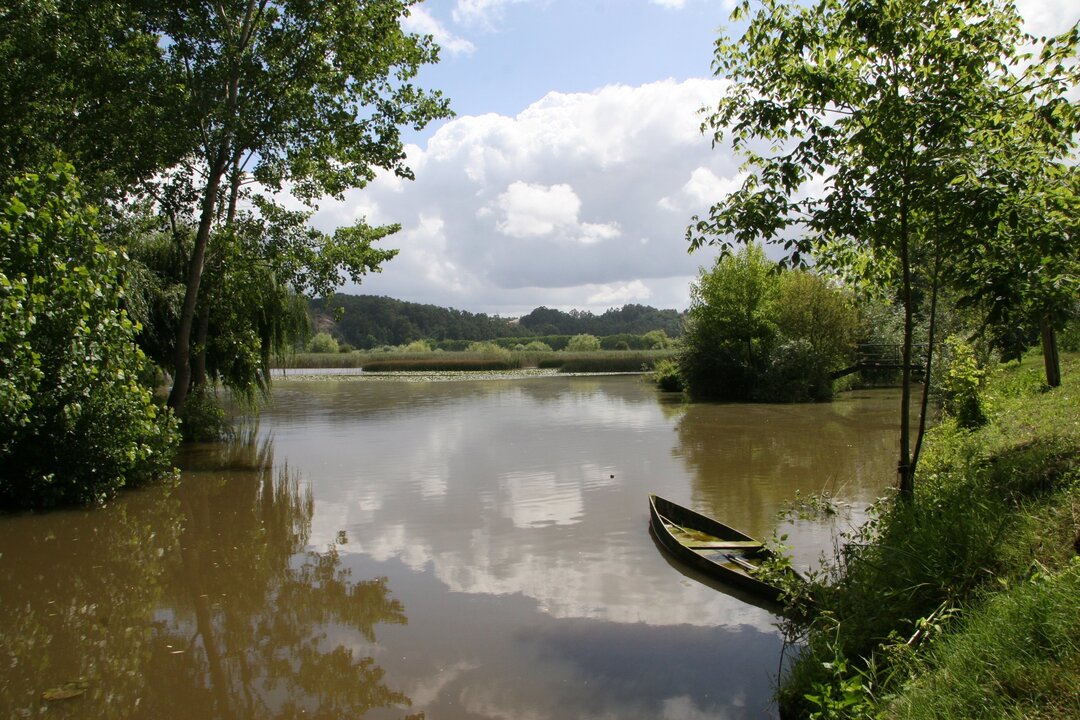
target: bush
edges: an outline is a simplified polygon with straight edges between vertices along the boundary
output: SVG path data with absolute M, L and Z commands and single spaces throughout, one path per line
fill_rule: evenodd
M 147 359 L 135 344 L 136 327 L 121 308 L 123 290 L 119 281 L 123 256 L 100 242 L 95 211 L 83 203 L 71 166 L 58 163 L 40 175 L 30 174 L 13 181 L 13 195 L 0 203 L 0 505 L 11 507 L 41 507 L 102 502 L 123 486 L 138 484 L 171 471 L 171 460 L 178 439 L 173 415 L 153 403 L 150 389 L 138 382 L 146 373 Z
M 950 336 L 944 340 L 944 350 L 940 368 L 940 378 L 938 384 L 945 412 L 956 419 L 957 424 L 961 427 L 970 429 L 981 426 L 986 420 L 979 393 L 980 385 L 985 374 L 978 362 L 971 346 L 956 336 Z
M 688 390 L 696 399 L 783 402 L 827 400 L 833 395 L 829 372 L 845 366 L 852 355 L 859 328 L 859 312 L 849 295 L 822 276 L 803 271 L 780 271 L 757 246 L 748 246 L 735 255 L 721 256 L 711 270 L 702 270 L 691 290 L 692 301 L 679 360 L 680 370 Z
M 572 352 L 590 352 L 599 351 L 601 348 L 600 340 L 595 336 L 587 334 L 581 334 L 571 337 L 566 346 L 566 350 Z
M 313 353 L 335 353 L 339 352 L 339 346 L 337 340 L 327 332 L 323 331 L 318 333 L 312 337 L 308 344 L 307 351 Z
M 505 358 L 509 356 L 509 351 L 490 341 L 485 341 L 481 342 L 471 342 L 465 350 L 470 353 L 491 355 L 501 358 Z
M 551 346 L 539 340 L 533 340 L 523 347 L 523 350 L 527 352 L 552 352 Z
M 434 352 L 432 347 L 426 340 L 417 340 L 407 344 L 399 349 L 399 352 L 406 353 L 425 353 Z
M 652 380 L 662 391 L 669 392 L 681 392 L 684 388 L 684 382 L 679 370 L 678 363 L 670 359 L 666 359 L 658 362 L 655 366 L 652 375 Z
M 646 332 L 642 337 L 642 341 L 644 345 L 645 349 L 665 349 L 671 347 L 673 342 L 662 329 Z

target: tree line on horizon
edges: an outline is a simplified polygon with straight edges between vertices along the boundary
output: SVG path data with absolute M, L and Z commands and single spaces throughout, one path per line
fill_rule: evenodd
M 638 304 L 628 304 L 620 308 L 611 308 L 600 314 L 578 310 L 564 311 L 541 306 L 519 318 L 510 318 L 394 299 L 383 296 L 335 294 L 330 299 L 313 299 L 308 306 L 316 327 L 327 331 L 354 348 L 369 349 L 384 346 L 399 346 L 420 340 L 443 341 L 483 341 L 507 338 L 529 338 L 549 336 L 569 336 L 585 334 L 601 337 L 620 335 L 641 335 L 658 329 L 671 339 L 681 335 L 683 315 L 674 309 L 660 309 Z

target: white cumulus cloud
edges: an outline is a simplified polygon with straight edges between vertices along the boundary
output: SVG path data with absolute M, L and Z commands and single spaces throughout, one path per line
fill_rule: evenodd
M 576 224 L 581 202 L 572 188 L 565 183 L 547 187 L 518 181 L 513 183 L 498 198 L 496 202 L 504 216 L 496 225 L 498 231 L 508 236 L 520 238 L 550 235 L 560 228 Z
M 352 221 L 362 206 L 370 222 L 399 222 L 403 230 L 382 244 L 402 251 L 381 273 L 343 291 L 371 293 L 477 311 L 513 314 L 540 306 L 602 310 L 624 303 L 645 301 L 657 307 L 685 307 L 688 286 L 699 266 L 712 263 L 708 253 L 688 254 L 684 233 L 693 213 L 706 209 L 738 174 L 738 161 L 700 134 L 698 109 L 719 99 L 725 86 L 722 80 L 692 79 L 680 82 L 668 80 L 635 87 L 614 85 L 586 93 L 550 93 L 514 116 L 491 114 L 459 117 L 441 126 L 422 147 L 409 147 L 409 165 L 416 171 L 415 183 L 379 178 L 364 190 L 350 192 L 343 203 L 325 203 L 314 224 L 326 228 Z

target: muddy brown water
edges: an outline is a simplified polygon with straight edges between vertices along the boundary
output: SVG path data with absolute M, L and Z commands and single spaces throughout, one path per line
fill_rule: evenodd
M 0 517 L 0 716 L 82 718 L 424 718 L 428 720 L 608 718 L 766 718 L 776 716 L 770 701 L 783 648 L 772 613 L 683 572 L 660 553 L 648 532 L 647 493 L 655 492 L 762 537 L 788 532 L 797 567 L 807 568 L 893 479 L 899 394 L 891 390 L 848 393 L 830 405 L 684 405 L 633 377 L 543 377 L 427 382 L 325 377 L 279 381 L 258 424 L 241 424 L 233 442 L 186 448 L 178 486 L 128 492 L 105 509 Z M 832 492 L 847 508 L 830 519 L 777 520 L 792 497 L 824 490 Z

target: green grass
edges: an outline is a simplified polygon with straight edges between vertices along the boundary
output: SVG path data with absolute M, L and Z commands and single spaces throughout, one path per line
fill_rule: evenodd
M 1054 690 L 1075 688 L 1075 672 L 1080 665 L 1080 622 L 1070 608 L 1047 607 L 1047 628 L 1019 621 L 1023 612 L 1036 612 L 1037 603 L 1053 603 L 1077 583 L 1074 542 L 1080 517 L 1080 358 L 1063 356 L 1063 386 L 1052 391 L 1042 388 L 1039 358 L 998 369 L 982 393 L 990 423 L 976 431 L 963 430 L 947 419 L 932 432 L 916 480 L 916 497 L 911 504 L 883 501 L 871 522 L 854 534 L 811 588 L 822 612 L 803 626 L 790 620 L 787 631 L 805 636 L 805 650 L 784 679 L 779 695 L 782 706 L 797 717 L 861 717 L 867 713 L 902 718 L 975 717 L 1080 717 Z M 1034 631 L 1057 639 L 1049 647 L 1029 642 Z M 980 667 L 969 655 L 985 645 L 988 655 Z M 1035 678 L 1027 691 L 1016 685 L 1018 673 Z M 935 695 L 959 698 L 949 706 L 932 701 Z M 1004 632 L 1009 622 L 1016 622 L 1016 633 Z M 916 698 L 932 685 L 934 690 L 917 702 Z M 989 634 L 998 644 L 990 655 Z
M 886 708 L 889 717 L 956 719 L 1043 718 L 1050 720 L 1080 717 L 1080 559 L 1075 558 L 1059 573 L 1040 574 L 1006 592 L 996 594 L 964 621 L 959 631 L 941 639 L 928 651 L 920 672 Z

